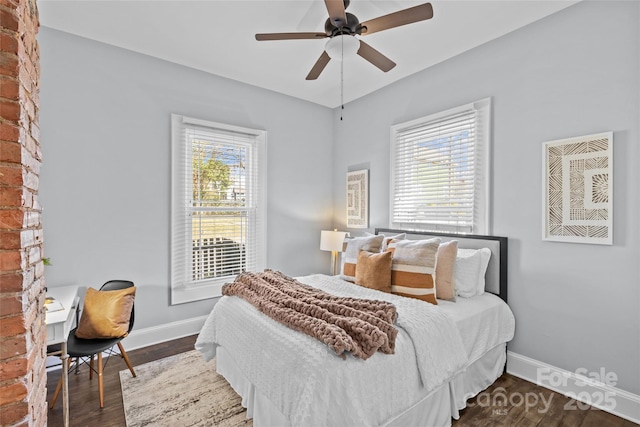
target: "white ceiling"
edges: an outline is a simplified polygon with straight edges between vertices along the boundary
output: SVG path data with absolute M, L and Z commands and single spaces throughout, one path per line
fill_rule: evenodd
M 332 59 L 316 81 L 306 81 L 305 77 L 321 54 L 327 39 L 317 40 L 255 41 L 254 33 L 285 32 L 322 32 L 328 15 L 323 0 L 258 0 L 208 1 L 38 0 L 41 25 L 163 59 L 333 108 L 341 104 L 341 62 Z M 386 74 L 358 56 L 344 62 L 344 103 L 354 100 L 389 84 L 558 11 L 578 2 L 567 0 L 542 1 L 508 0 L 493 1 L 477 0 L 432 1 L 434 15 L 432 19 L 372 34 L 362 39 L 398 64 Z M 361 22 L 425 2 L 401 0 L 352 0 L 347 11 L 356 15 Z

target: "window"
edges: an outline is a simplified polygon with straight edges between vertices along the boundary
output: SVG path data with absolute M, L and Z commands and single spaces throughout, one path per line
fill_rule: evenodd
M 266 132 L 199 120 L 172 114 L 172 224 L 171 247 L 171 286 L 172 304 L 176 304 L 220 296 L 221 286 L 243 271 L 258 271 L 264 269 L 266 253 L 265 246 L 265 158 Z
M 488 234 L 489 178 L 490 98 L 391 127 L 391 143 L 390 224 L 392 228 L 482 234 Z

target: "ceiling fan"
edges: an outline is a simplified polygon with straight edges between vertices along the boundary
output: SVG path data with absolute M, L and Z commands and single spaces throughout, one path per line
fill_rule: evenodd
M 384 72 L 391 70 L 396 64 L 384 55 L 363 41 L 354 36 L 359 35 L 364 36 L 385 30 L 433 18 L 433 10 L 431 4 L 427 3 L 382 16 L 360 23 L 357 17 L 345 10 L 350 5 L 350 0 L 324 0 L 329 16 L 325 23 L 325 32 L 300 32 L 256 34 L 255 39 L 261 41 L 303 39 L 310 39 L 335 38 L 341 42 L 340 49 L 344 49 L 346 42 L 353 47 L 357 54 Z M 316 80 L 332 58 L 326 49 L 314 65 L 305 80 Z

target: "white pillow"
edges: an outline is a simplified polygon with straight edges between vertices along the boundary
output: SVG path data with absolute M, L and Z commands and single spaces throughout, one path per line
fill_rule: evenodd
M 355 277 L 356 265 L 359 252 L 362 250 L 375 253 L 379 253 L 381 248 L 384 237 L 383 235 L 370 235 L 367 236 L 348 238 L 344 240 L 344 249 L 342 254 L 341 269 L 341 279 L 355 283 Z
M 480 253 L 461 252 L 465 249 L 458 249 L 458 253 L 456 257 L 454 272 L 455 287 L 457 296 L 468 298 L 475 296 L 477 291 L 477 279 L 480 263 Z
M 454 274 L 456 290 L 457 295 L 464 298 L 469 298 L 484 293 L 485 281 L 485 274 L 491 254 L 490 249 L 486 248 L 480 249 L 458 249 L 455 266 Z
M 382 244 L 381 251 L 382 252 L 386 251 L 391 240 L 405 240 L 406 238 L 406 233 L 394 234 L 384 233 L 380 233 L 377 235 L 381 235 L 385 237 Z M 364 232 L 365 236 L 376 236 L 376 235 L 368 232 Z
M 477 291 L 477 295 L 482 295 L 485 291 L 485 276 L 489 261 L 491 257 L 491 250 L 487 248 L 480 249 L 481 257 L 481 261 L 479 273 L 479 277 Z

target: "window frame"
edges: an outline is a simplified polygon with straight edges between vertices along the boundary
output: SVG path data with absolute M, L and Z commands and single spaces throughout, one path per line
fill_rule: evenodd
M 443 232 L 486 235 L 490 234 L 490 209 L 491 133 L 491 98 L 485 98 L 474 102 L 435 113 L 391 126 L 390 131 L 390 169 L 389 210 L 389 229 L 411 229 L 420 231 Z M 468 110 L 476 110 L 475 128 L 474 155 L 474 174 L 472 228 L 464 231 L 455 226 L 440 225 L 427 222 L 407 222 L 395 221 L 395 217 L 396 165 L 398 136 L 407 130 L 422 126 L 427 127 L 431 124 L 445 120 Z
M 192 237 L 185 227 L 189 213 L 196 209 L 189 203 L 193 182 L 191 178 L 191 163 L 186 152 L 192 146 L 182 137 L 188 125 L 211 129 L 212 132 L 221 131 L 254 136 L 250 149 L 252 167 L 258 169 L 248 174 L 254 179 L 250 185 L 255 188 L 247 198 L 251 200 L 249 207 L 238 209 L 247 211 L 247 218 L 254 222 L 252 226 L 255 237 L 252 241 L 253 248 L 246 247 L 247 255 L 251 250 L 255 260 L 252 270 L 264 270 L 266 262 L 266 131 L 247 128 L 188 117 L 176 114 L 171 114 L 171 210 L 170 271 L 171 305 L 179 304 L 220 297 L 222 285 L 229 281 L 230 276 L 194 281 L 190 279 L 192 273 L 190 261 L 192 254 L 191 244 Z M 220 211 L 229 210 L 221 207 Z

